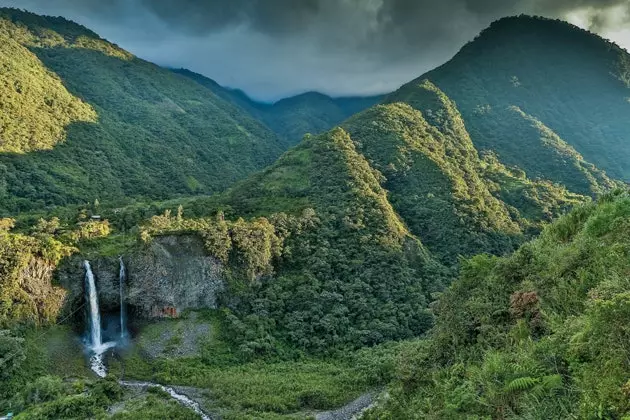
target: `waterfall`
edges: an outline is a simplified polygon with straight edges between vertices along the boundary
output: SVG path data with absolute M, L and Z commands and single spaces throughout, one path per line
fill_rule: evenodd
M 115 342 L 102 343 L 102 338 L 100 312 L 99 308 L 98 299 L 94 276 L 89 261 L 84 261 L 86 292 L 86 299 L 89 307 L 88 310 L 89 348 L 93 354 L 90 358 L 90 368 L 100 377 L 105 377 L 107 373 L 103 358 L 103 353 L 108 349 L 116 345 Z
M 126 312 L 124 300 L 124 288 L 126 277 L 126 270 L 122 256 L 120 256 L 119 259 L 120 263 L 119 280 L 120 304 L 120 335 L 121 339 L 124 339 L 127 331 L 126 326 Z
M 85 260 L 84 265 L 86 273 L 85 275 L 86 293 L 86 299 L 89 305 L 89 320 L 88 325 L 90 336 L 90 344 L 92 349 L 97 349 L 102 346 L 101 327 L 100 315 L 97 292 L 93 273 L 89 261 Z

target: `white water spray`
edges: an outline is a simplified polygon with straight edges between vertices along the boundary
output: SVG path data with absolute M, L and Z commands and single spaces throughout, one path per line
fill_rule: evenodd
M 90 367 L 93 372 L 103 379 L 107 374 L 107 370 L 103 358 L 103 353 L 110 348 L 116 346 L 117 342 L 102 343 L 100 314 L 97 291 L 94 276 L 89 261 L 84 261 L 86 292 L 86 299 L 89 305 L 89 320 L 88 322 L 90 339 L 89 348 L 92 353 L 90 360 Z M 201 416 L 202 420 L 211 420 L 210 417 L 203 412 L 199 404 L 188 397 L 175 391 L 173 388 L 158 384 L 147 382 L 119 381 L 122 386 L 146 388 L 151 387 L 157 387 L 168 393 L 169 395 L 181 404 L 191 409 Z M 126 331 L 126 315 L 124 309 L 124 282 L 126 278 L 126 271 L 122 257 L 119 257 L 120 269 L 119 273 L 120 285 L 120 296 L 121 312 L 120 316 L 121 338 L 124 338 Z

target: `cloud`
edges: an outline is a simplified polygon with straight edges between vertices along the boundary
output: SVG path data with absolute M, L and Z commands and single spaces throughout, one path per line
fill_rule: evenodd
M 503 16 L 523 13 L 569 18 L 572 22 L 610 36 L 623 45 L 630 46 L 628 35 L 630 13 L 629 0 L 307 0 L 0 0 L 0 4 L 30 9 L 36 12 L 64 16 L 83 24 L 139 56 L 162 65 L 189 68 L 213 78 L 220 83 L 241 88 L 258 98 L 271 100 L 307 90 L 317 90 L 337 95 L 378 93 L 391 90 L 448 59 L 464 44 L 492 21 Z

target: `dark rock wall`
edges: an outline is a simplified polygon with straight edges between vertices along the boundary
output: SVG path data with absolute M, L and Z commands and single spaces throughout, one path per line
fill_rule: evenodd
M 170 317 L 179 315 L 183 311 L 187 309 L 216 308 L 218 296 L 224 287 L 223 268 L 219 261 L 206 253 L 202 241 L 194 236 L 167 236 L 154 238 L 150 244 L 123 257 L 127 271 L 127 280 L 125 286 L 125 301 L 130 307 L 132 316 L 143 318 Z M 89 259 L 96 279 L 101 311 L 113 311 L 119 309 L 119 262 L 117 257 L 102 257 Z M 60 270 L 57 277 L 61 286 L 68 291 L 66 302 L 68 311 L 78 307 L 84 302 L 84 279 L 83 256 L 73 256 Z

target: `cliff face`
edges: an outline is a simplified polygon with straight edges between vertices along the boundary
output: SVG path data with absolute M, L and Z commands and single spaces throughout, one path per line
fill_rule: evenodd
M 217 308 L 217 294 L 223 289 L 223 269 L 218 260 L 206 254 L 201 240 L 193 236 L 170 236 L 155 239 L 148 250 L 131 258 L 128 263 L 128 294 L 127 302 L 135 308 L 138 316 L 147 317 L 171 316 L 179 313 L 183 310 L 197 308 Z
M 142 318 L 177 316 L 185 309 L 216 308 L 218 293 L 223 290 L 223 267 L 219 261 L 206 254 L 201 240 L 193 236 L 168 236 L 156 238 L 145 248 L 123 257 L 126 267 L 127 277 L 124 289 L 125 302 L 129 305 L 131 316 Z M 119 309 L 119 261 L 115 256 L 90 260 L 96 280 L 101 311 L 113 311 Z M 84 301 L 84 270 L 81 257 L 77 256 L 70 261 L 66 268 L 60 270 L 58 277 L 61 284 L 68 292 L 67 308 L 78 308 Z

